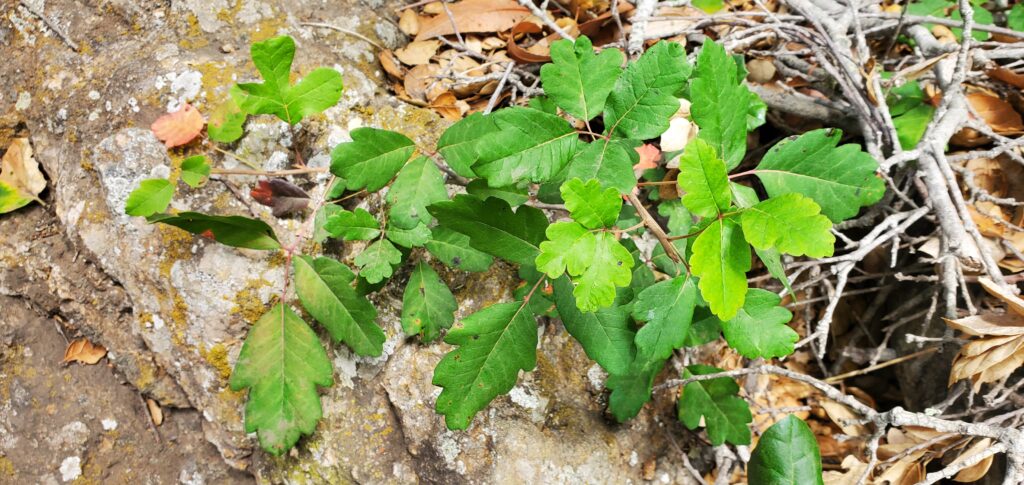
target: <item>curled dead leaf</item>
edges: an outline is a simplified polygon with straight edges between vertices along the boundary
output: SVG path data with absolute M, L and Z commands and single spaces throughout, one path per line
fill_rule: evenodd
M 397 79 L 403 79 L 406 73 L 405 68 L 400 63 L 400 62 L 391 50 L 382 50 L 378 57 L 382 67 L 388 74 Z
M 954 481 L 965 483 L 973 482 L 981 479 L 986 475 L 993 462 L 994 455 L 990 455 L 977 463 L 961 470 L 954 478 Z M 957 458 L 952 461 L 950 465 L 961 463 L 984 451 L 992 445 L 992 440 L 989 438 L 984 438 L 977 441 L 960 454 Z
M 984 93 L 973 93 L 966 96 L 967 101 L 973 109 L 997 134 L 1015 134 L 1024 131 L 1024 124 L 1021 117 L 1009 103 L 997 97 Z
M 268 180 L 260 180 L 255 188 L 250 191 L 250 196 L 259 203 L 272 208 L 272 212 L 275 217 L 281 217 L 304 210 L 309 204 L 310 199 L 307 193 L 299 187 L 282 178 L 276 178 Z
M 428 106 L 437 112 L 443 117 L 451 121 L 459 121 L 470 107 L 466 102 L 458 100 L 452 92 L 445 92 L 432 101 Z
M 28 138 L 13 138 L 0 162 L 0 214 L 12 211 L 35 201 L 42 202 L 37 196 L 46 188 L 46 181 L 33 154 L 32 148 Z
M 402 13 L 399 19 L 399 29 L 407 35 L 414 36 L 418 34 L 420 29 L 420 19 L 413 8 L 406 8 Z
M 407 93 L 411 98 L 424 102 L 432 101 L 445 92 L 449 91 L 452 83 L 450 79 L 439 79 L 442 69 L 436 64 L 417 65 L 409 70 L 404 79 L 404 86 Z
M 999 66 L 986 70 L 986 75 L 993 79 L 998 80 L 1016 87 L 1020 89 L 1024 89 L 1024 74 L 1019 74 L 1006 68 Z
M 962 379 L 970 379 L 976 392 L 982 384 L 998 381 L 1010 375 L 1024 363 L 1024 300 L 984 277 L 978 280 L 989 294 L 1007 303 L 1009 312 L 1002 314 L 992 312 L 955 319 L 946 319 L 946 323 L 951 327 L 967 335 L 978 337 L 965 344 L 955 356 L 949 378 L 949 386 Z
M 85 338 L 80 338 L 72 341 L 66 348 L 62 363 L 78 362 L 82 364 L 91 365 L 97 364 L 107 353 L 106 348 L 101 345 L 94 344 Z
M 428 40 L 426 41 L 414 41 L 402 48 L 398 49 L 394 52 L 395 57 L 403 63 L 410 66 L 415 66 L 428 64 L 439 48 L 442 42 L 435 40 Z
M 166 147 L 170 148 L 186 144 L 193 140 L 201 132 L 205 122 L 201 114 L 189 104 L 185 103 L 178 111 L 160 116 L 151 126 L 151 130 L 158 139 L 164 142 Z

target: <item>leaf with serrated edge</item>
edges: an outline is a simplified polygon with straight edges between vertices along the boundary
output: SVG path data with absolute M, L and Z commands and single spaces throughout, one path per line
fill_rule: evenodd
M 751 96 L 749 90 L 738 81 L 736 62 L 727 54 L 722 46 L 706 38 L 697 60 L 693 78 L 690 84 L 691 118 L 701 128 L 697 137 L 708 142 L 725 162 L 726 167 L 730 170 L 740 164 L 746 151 L 747 115 Z
M 639 155 L 635 149 L 641 143 L 635 140 L 621 139 L 613 140 L 599 140 L 584 145 L 571 160 L 567 170 L 567 178 L 579 178 L 583 180 L 596 179 L 600 182 L 602 186 L 614 188 L 623 194 L 629 193 L 636 187 L 637 181 L 633 168 L 639 161 Z
M 393 243 L 406 248 L 421 247 L 430 239 L 431 233 L 426 224 L 422 222 L 412 229 L 405 229 L 396 227 L 391 225 L 389 220 L 389 224 L 386 233 L 387 238 Z
M 615 225 L 622 206 L 622 199 L 617 191 L 612 188 L 603 188 L 597 180 L 592 179 L 584 183 L 581 179 L 574 178 L 561 185 L 560 191 L 566 206 L 574 220 L 585 227 L 591 229 L 606 228 Z
M 372 240 L 379 236 L 380 232 L 380 227 L 378 221 L 368 212 L 364 209 L 358 208 L 351 212 L 342 210 L 327 217 L 324 229 L 333 237 L 339 237 L 347 241 L 358 240 Z
M 721 323 L 724 336 L 728 344 L 739 353 L 748 358 L 770 358 L 781 357 L 791 354 L 794 350 L 794 345 L 800 336 L 786 324 L 792 319 L 792 313 L 784 307 L 778 305 L 782 300 L 774 293 L 755 288 L 748 291 L 743 307 L 731 318 Z
M 346 187 L 350 190 L 357 190 L 365 188 L 367 192 L 374 192 L 385 186 L 406 163 L 415 150 L 415 144 L 407 137 L 401 134 L 386 130 L 365 127 L 356 129 L 350 132 L 353 141 L 337 145 L 331 152 L 331 173 L 346 180 Z
M 389 240 L 378 240 L 366 248 L 358 255 L 354 259 L 354 263 L 360 267 L 360 275 L 369 283 L 374 284 L 390 277 L 393 273 L 393 267 L 399 264 L 402 259 L 402 254 Z
M 669 128 L 669 119 L 679 110 L 678 95 L 683 89 L 693 67 L 687 62 L 683 46 L 677 42 L 660 41 L 649 49 L 636 61 L 630 64 L 619 78 L 607 101 L 604 112 L 604 122 L 608 136 L 641 140 L 655 138 Z
M 470 238 L 465 235 L 447 228 L 439 226 L 432 228 L 432 237 L 425 244 L 426 249 L 436 258 L 451 268 L 465 271 L 476 272 L 486 271 L 493 262 L 493 258 L 487 254 L 472 248 L 469 244 Z
M 250 114 L 272 114 L 293 126 L 307 115 L 320 112 L 336 104 L 340 99 L 343 88 L 342 75 L 333 69 L 325 68 L 317 68 L 293 86 L 289 83 L 290 73 L 295 51 L 295 42 L 290 36 L 281 36 L 261 42 L 254 43 L 251 48 L 252 60 L 264 79 L 264 83 L 245 83 L 237 85 L 240 91 L 236 97 L 236 101 L 241 109 Z
M 777 196 L 761 202 L 743 211 L 740 218 L 746 239 L 754 248 L 765 249 L 774 248 L 786 254 L 819 258 L 833 255 L 835 237 L 831 232 L 832 224 L 830 220 L 820 213 L 820 207 L 811 199 L 795 193 Z
M 631 313 L 636 320 L 646 322 L 637 333 L 635 340 L 639 354 L 652 361 L 667 359 L 674 350 L 683 346 L 692 320 L 697 297 L 697 290 L 693 280 L 684 275 L 660 282 L 646 288 L 638 294 Z
M 837 145 L 841 138 L 841 131 L 832 129 L 820 129 L 805 133 L 794 139 L 781 142 L 770 149 L 754 171 L 771 197 L 796 192 L 812 199 L 821 207 L 821 212 L 835 223 L 840 222 L 856 215 L 861 207 L 875 203 L 885 194 L 884 182 L 874 174 L 878 166 L 877 161 L 855 144 Z
M 453 430 L 466 429 L 474 415 L 499 395 L 506 393 L 515 385 L 520 370 L 531 371 L 536 365 L 537 325 L 525 302 L 514 302 L 493 305 L 471 315 L 452 328 L 443 341 L 457 347 L 446 355 L 435 368 L 432 383 L 444 389 L 436 400 L 436 411 L 444 415 L 447 427 Z
M 181 180 L 193 188 L 199 187 L 210 174 L 211 168 L 205 155 L 196 155 L 187 158 L 182 162 L 181 169 Z
M 694 214 L 704 217 L 716 216 L 728 210 L 732 201 L 730 188 L 725 163 L 716 156 L 714 148 L 701 139 L 695 139 L 688 143 L 683 154 L 679 160 L 678 184 L 685 193 L 682 199 L 684 206 Z
M 448 193 L 445 188 L 443 176 L 437 167 L 428 157 L 420 157 L 408 163 L 402 168 L 386 195 L 386 201 L 391 205 L 388 222 L 404 229 L 411 229 L 422 223 L 430 224 L 431 218 L 426 207 L 433 203 L 448 200 Z
M 738 396 L 739 387 L 733 379 L 726 377 L 691 382 L 685 386 L 677 403 L 678 418 L 688 428 L 692 430 L 700 426 L 702 419 L 710 442 L 714 447 L 727 442 L 736 445 L 750 445 L 751 435 L 748 424 L 752 422 L 752 416 L 745 400 Z M 684 369 L 682 378 L 689 378 L 695 375 L 704 375 L 722 372 L 722 369 L 704 365 L 692 365 Z
M 517 264 L 532 264 L 540 252 L 539 244 L 545 239 L 544 232 L 548 225 L 547 217 L 538 209 L 527 206 L 520 206 L 514 213 L 508 203 L 503 200 L 491 197 L 484 201 L 470 195 L 458 195 L 453 200 L 436 203 L 427 208 L 438 221 L 439 225 L 461 233 L 470 237 L 470 245 L 475 249 Z
M 132 216 L 140 216 L 147 217 L 157 213 L 165 211 L 169 205 L 175 191 L 175 186 L 165 179 L 148 179 L 142 181 L 139 187 L 134 190 L 129 194 L 125 206 L 125 213 Z
M 571 222 L 561 222 L 549 225 L 546 234 L 548 240 L 540 244 L 540 252 L 535 261 L 537 269 L 552 278 L 558 278 L 568 270 L 571 275 L 580 275 L 590 266 L 597 244 L 597 239 L 595 234 L 577 223 Z
M 477 144 L 485 135 L 497 131 L 498 127 L 494 123 L 492 117 L 478 113 L 474 113 L 448 127 L 438 140 L 437 145 L 438 153 L 442 155 L 450 168 L 460 175 L 466 177 L 476 177 L 471 167 L 478 159 Z
M 356 354 L 364 356 L 381 356 L 386 336 L 379 326 L 375 323 L 377 312 L 370 301 L 355 291 L 351 284 L 355 276 L 346 266 L 330 258 L 322 257 L 314 259 L 308 256 L 293 257 L 294 278 L 296 291 L 306 311 L 327 328 L 335 341 L 342 342 L 349 346 Z
M 439 336 L 441 330 L 449 328 L 454 321 L 454 313 L 457 308 L 456 300 L 446 284 L 441 279 L 428 263 L 420 261 L 411 273 L 404 293 L 401 320 L 403 331 L 409 335 L 421 334 L 424 342 L 431 342 Z
M 250 330 L 240 353 L 230 380 L 230 386 L 235 392 L 250 388 L 245 410 L 245 431 L 257 433 L 262 449 L 274 455 L 280 455 L 294 446 L 301 436 L 311 434 L 323 413 L 316 386 L 326 387 L 333 384 L 333 367 L 316 335 L 294 311 L 282 304 L 277 304 L 257 321 Z
M 541 183 L 551 180 L 560 173 L 575 153 L 579 136 L 569 123 L 560 117 L 529 108 L 513 107 L 506 108 L 489 115 L 498 129 L 485 135 L 476 145 L 478 159 L 471 169 L 486 180 L 491 187 L 503 187 L 526 181 Z
M 822 468 L 819 447 L 815 436 L 808 425 L 794 415 L 789 415 L 773 425 L 761 436 L 748 464 L 748 473 L 750 484 L 805 485 L 823 485 Z
M 609 373 L 614 374 L 626 373 L 636 354 L 634 339 L 635 333 L 629 320 L 630 309 L 628 305 L 618 302 L 610 307 L 591 312 L 581 312 L 578 308 L 573 292 L 573 286 L 568 277 L 562 277 L 554 281 L 554 301 L 561 319 L 566 329 L 580 344 L 588 356 L 596 362 Z
M 574 293 L 579 308 L 583 311 L 594 311 L 611 305 L 615 298 L 616 287 L 629 286 L 632 276 L 631 268 L 635 265 L 633 258 L 627 249 L 618 242 L 613 234 L 605 232 L 596 235 L 596 245 L 592 254 L 589 267 L 575 278 L 576 286 Z
M 587 122 L 602 112 L 606 100 L 621 72 L 624 56 L 619 49 L 605 49 L 595 56 L 591 42 L 586 36 L 580 36 L 575 41 L 563 40 L 553 42 L 550 49 L 551 63 L 541 66 L 541 78 L 544 90 L 548 97 L 573 117 Z
M 697 238 L 693 245 L 690 263 L 693 274 L 700 278 L 699 285 L 703 299 L 707 301 L 713 313 L 723 320 L 731 318 L 742 308 L 747 289 L 746 273 L 751 267 L 750 247 L 745 241 L 739 224 L 731 219 L 719 219 L 713 221 Z
M 608 399 L 608 409 L 620 423 L 636 416 L 646 402 L 650 401 L 654 379 L 664 366 L 665 360 L 651 362 L 638 357 L 630 366 L 629 370 L 625 373 L 619 374 L 610 374 L 606 382 L 606 386 L 611 392 Z

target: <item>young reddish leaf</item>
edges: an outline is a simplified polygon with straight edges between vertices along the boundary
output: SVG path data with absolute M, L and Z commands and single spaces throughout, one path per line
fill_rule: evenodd
M 186 144 L 193 140 L 202 130 L 205 122 L 201 114 L 189 104 L 185 103 L 178 111 L 161 116 L 151 125 L 151 129 L 156 137 L 165 143 L 166 147 L 170 148 Z
M 308 205 L 310 200 L 308 194 L 300 188 L 284 179 L 276 178 L 277 179 L 263 180 L 259 181 L 257 186 L 250 191 L 251 197 L 261 204 L 272 208 L 272 212 L 275 217 L 281 217 L 305 209 Z
M 658 164 L 657 163 L 661 156 L 661 150 L 651 144 L 645 144 L 635 148 L 636 151 L 639 155 L 639 162 L 635 164 L 633 168 L 639 177 L 645 170 L 657 168 Z

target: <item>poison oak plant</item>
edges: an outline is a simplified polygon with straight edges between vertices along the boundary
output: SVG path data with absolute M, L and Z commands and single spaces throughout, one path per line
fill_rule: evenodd
M 436 151 L 420 148 L 402 133 L 360 127 L 332 151 L 330 200 L 345 192 L 386 190 L 386 209 L 376 214 L 360 209 L 348 210 L 333 201 L 310 206 L 305 227 L 284 247 L 266 222 L 240 217 L 191 213 L 161 214 L 174 191 L 169 182 L 147 181 L 129 198 L 127 212 L 207 236 L 233 247 L 284 251 L 291 268 L 281 300 L 252 326 L 229 383 L 234 390 L 249 389 L 245 429 L 257 433 L 264 450 L 280 455 L 313 430 L 322 413 L 316 386 L 332 385 L 332 366 L 316 334 L 292 307 L 301 306 L 336 342 L 363 356 L 381 356 L 385 338 L 368 295 L 381 287 L 406 261 L 416 261 L 405 287 L 401 320 L 403 331 L 427 344 L 440 338 L 453 347 L 434 370 L 433 384 L 442 388 L 435 407 L 451 429 L 466 429 L 479 411 L 515 385 L 520 371 L 534 370 L 538 343 L 537 316 L 554 316 L 608 374 L 609 410 L 620 422 L 632 418 L 651 397 L 653 381 L 676 349 L 704 344 L 720 337 L 744 357 L 767 359 L 791 354 L 798 336 L 787 324 L 792 316 L 775 293 L 747 286 L 754 255 L 788 288 L 781 255 L 824 257 L 833 254 L 832 224 L 853 216 L 884 194 L 875 160 L 855 145 L 840 145 L 838 130 L 818 130 L 778 143 L 755 164 L 745 158 L 747 133 L 764 122 L 765 105 L 743 85 L 743 63 L 708 41 L 692 66 L 680 44 L 661 41 L 628 65 L 618 49 L 595 52 L 587 37 L 552 43 L 551 62 L 540 70 L 546 97 L 486 115 L 474 114 L 451 126 L 440 137 Z M 251 52 L 265 83 L 238 85 L 222 125 L 209 128 L 212 139 L 237 140 L 247 115 L 272 114 L 291 124 L 338 102 L 342 81 L 333 70 L 315 70 L 293 86 L 288 81 L 295 43 L 285 37 L 254 44 Z M 679 420 L 691 430 L 704 425 L 711 444 L 749 444 L 751 414 L 733 379 L 719 378 L 688 383 L 678 399 Z M 662 135 L 682 100 L 687 99 L 700 134 L 678 155 L 680 200 L 657 200 L 657 191 L 647 193 L 633 173 L 641 143 Z M 496 257 L 518 266 L 524 282 L 513 301 L 491 305 L 455 323 L 456 300 L 423 252 L 456 271 L 486 271 Z M 366 244 L 349 266 L 330 257 L 300 254 L 314 233 Z M 186 159 L 182 179 L 198 185 L 211 169 L 202 159 Z M 464 192 L 450 198 L 440 165 L 469 180 Z M 661 242 L 650 255 L 638 250 L 632 239 L 648 231 Z M 554 223 L 529 200 L 565 205 Z M 719 372 L 714 366 L 692 365 L 683 377 Z M 763 193 L 739 182 L 759 180 Z M 643 205 L 642 196 L 661 217 L 661 223 Z M 753 168 L 729 174 L 744 164 Z

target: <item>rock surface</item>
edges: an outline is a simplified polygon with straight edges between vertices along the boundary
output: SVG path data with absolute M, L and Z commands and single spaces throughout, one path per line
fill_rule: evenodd
M 249 476 L 266 483 L 423 482 L 466 483 L 641 483 L 645 478 L 666 484 L 691 480 L 680 461 L 682 429 L 674 419 L 671 399 L 659 399 L 632 422 L 617 426 L 604 413 L 603 375 L 555 321 L 543 324 L 537 371 L 523 375 L 509 396 L 499 398 L 464 432 L 448 432 L 432 405 L 440 390 L 430 384 L 433 367 L 448 348 L 445 344 L 424 345 L 400 332 L 399 315 L 406 270 L 373 297 L 388 339 L 382 358 L 358 358 L 324 338 L 335 368 L 335 385 L 323 391 L 324 418 L 314 435 L 285 457 L 275 458 L 260 452 L 242 427 L 244 395 L 227 390 L 226 382 L 248 328 L 280 290 L 284 269 L 279 255 L 228 248 L 173 228 L 152 226 L 122 213 L 126 196 L 144 177 L 176 175 L 186 151 L 165 149 L 146 128 L 157 116 L 187 101 L 209 114 L 235 81 L 254 80 L 247 44 L 287 32 L 300 44 L 294 69 L 301 73 L 325 64 L 342 72 L 346 87 L 341 105 L 302 123 L 296 140 L 284 124 L 263 117 L 250 121 L 245 138 L 226 155 L 210 153 L 222 167 L 248 162 L 273 170 L 286 166 L 296 143 L 312 166 L 328 163 L 330 149 L 358 125 L 395 129 L 429 145 L 443 126 L 436 116 L 387 96 L 371 44 L 334 31 L 301 27 L 303 20 L 326 22 L 393 45 L 401 41 L 391 11 L 379 2 L 234 0 L 164 2 L 39 0 L 4 11 L 0 41 L 11 54 L 0 68 L 0 138 L 12 131 L 27 132 L 50 182 L 47 204 L 0 217 L 0 338 L 8 347 L 0 355 L 0 391 L 17 394 L 0 412 L 0 481 L 51 482 L 148 476 L 151 483 L 239 483 Z M 280 235 L 296 230 L 299 220 L 275 220 L 247 196 L 252 177 L 232 176 L 194 191 L 179 184 L 174 209 L 257 216 L 276 224 Z M 497 263 L 487 275 L 442 274 L 456 290 L 461 318 L 488 304 L 508 299 L 517 282 L 513 269 Z M 121 386 L 107 367 L 61 367 L 59 330 L 106 345 L 113 370 L 130 386 Z M 169 410 L 158 445 L 141 412 L 143 395 Z M 77 53 L 51 29 L 58 28 L 78 47 Z M 103 419 L 121 422 L 117 430 L 104 430 Z M 62 420 L 44 419 L 52 405 Z M 158 459 L 140 449 L 164 450 Z M 37 447 L 26 447 L 20 439 L 36 439 Z M 345 259 L 348 249 L 327 248 Z M 26 358 L 38 375 L 25 374 Z M 49 28 L 32 11 L 49 18 Z M 46 442 L 62 451 L 46 452 Z

